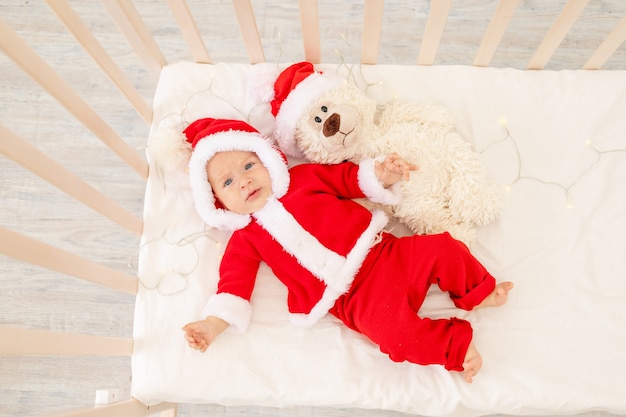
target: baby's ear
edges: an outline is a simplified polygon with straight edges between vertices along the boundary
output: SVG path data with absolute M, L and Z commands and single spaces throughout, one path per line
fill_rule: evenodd
M 218 209 L 227 209 L 226 207 L 219 198 L 218 199 L 214 192 L 213 194 L 215 202 L 215 207 Z

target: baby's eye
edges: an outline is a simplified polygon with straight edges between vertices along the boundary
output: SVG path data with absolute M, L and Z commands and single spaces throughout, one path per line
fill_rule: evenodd
M 314 118 L 315 122 L 320 123 L 322 122 L 322 119 L 318 116 L 317 116 Z
M 322 106 L 321 108 L 322 112 L 326 113 L 328 110 L 327 106 Z
M 254 163 L 250 162 L 245 165 L 245 170 L 247 170 L 251 169 L 254 165 Z
M 232 184 L 233 180 L 232 179 L 228 179 L 224 181 L 224 187 L 226 187 Z

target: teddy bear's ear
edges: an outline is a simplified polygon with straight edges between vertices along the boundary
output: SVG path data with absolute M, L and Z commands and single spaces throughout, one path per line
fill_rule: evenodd
M 249 71 L 246 78 L 246 89 L 249 96 L 256 103 L 270 103 L 274 98 L 275 94 L 274 87 L 274 83 L 281 72 L 275 64 L 259 63 L 252 66 Z

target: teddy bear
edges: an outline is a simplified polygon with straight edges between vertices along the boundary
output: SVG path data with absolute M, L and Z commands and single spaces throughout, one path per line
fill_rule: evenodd
M 290 156 L 318 163 L 336 163 L 348 160 L 357 163 L 364 158 L 374 158 L 394 152 L 420 168 L 410 173 L 410 179 L 402 183 L 402 195 L 400 203 L 389 208 L 392 215 L 416 234 L 433 234 L 447 231 L 454 237 L 470 246 L 474 240 L 477 226 L 485 225 L 496 219 L 499 213 L 501 196 L 499 189 L 488 180 L 485 169 L 471 144 L 457 132 L 451 112 L 445 106 L 410 102 L 395 101 L 379 106 L 360 89 L 336 74 L 317 72 L 311 63 L 301 62 L 290 66 L 278 74 L 273 85 L 273 92 L 270 96 L 271 112 L 275 119 L 273 137 L 283 152 Z

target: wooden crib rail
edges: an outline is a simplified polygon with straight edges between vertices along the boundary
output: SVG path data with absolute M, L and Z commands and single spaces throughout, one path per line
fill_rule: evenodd
M 129 147 L 127 143 L 93 110 L 67 82 L 63 79 L 42 59 L 12 30 L 0 18 L 0 48 L 26 72 L 64 106 L 79 120 L 108 146 L 123 160 L 141 176 L 147 178 L 148 168 L 147 163 L 139 157 L 136 151 Z
M 179 0 L 168 0 L 169 5 L 185 40 L 192 53 L 195 62 L 202 63 L 211 63 L 211 59 L 206 48 L 206 46 L 201 34 L 195 22 L 191 12 L 186 2 Z
M 106 405 L 99 405 L 91 407 L 86 407 L 60 412 L 47 413 L 34 417 L 143 417 L 152 416 L 157 414 L 161 417 L 175 417 L 177 412 L 177 408 L 176 404 L 168 403 L 161 403 L 151 406 L 147 406 L 133 399 L 118 403 Z
M 417 65 L 431 65 L 434 63 L 436 55 L 449 13 L 452 1 L 450 0 L 440 0 L 442 1 L 431 2 L 431 4 L 428 19 L 424 31 L 424 35 L 421 47 L 417 61 Z
M 111 57 L 97 40 L 66 0 L 45 0 L 51 9 L 52 9 L 78 41 L 93 58 L 119 89 L 126 97 L 131 104 L 146 123 L 150 123 L 152 118 L 152 111 L 150 107 L 129 80 L 115 63 Z M 164 64 L 164 59 L 159 64 Z
M 515 11 L 519 4 L 520 0 L 500 0 L 497 6 L 494 14 L 486 30 L 476 55 L 473 61 L 473 66 L 488 66 L 498 46 Z
M 137 290 L 137 278 L 117 271 L 55 247 L 2 227 L 0 227 L 0 252 L 13 258 L 60 272 L 105 286 L 125 293 L 136 294 Z
M 622 18 L 612 31 L 603 41 L 586 63 L 583 68 L 588 70 L 599 69 L 601 68 L 626 40 L 626 14 Z
M 157 78 L 161 67 L 167 64 L 167 60 L 155 42 L 140 15 L 130 0 L 117 0 L 104 3 L 109 12 L 143 61 L 146 68 L 151 75 Z M 445 33 L 456 31 L 455 27 L 448 22 L 450 17 L 461 12 L 452 0 L 441 0 L 430 2 L 421 40 L 415 39 L 419 44 L 418 53 L 414 63 L 420 65 L 432 65 L 437 63 L 441 41 Z M 553 57 L 576 23 L 589 17 L 581 16 L 591 1 L 587 0 L 568 0 L 540 43 L 526 66 L 520 69 L 543 69 Z M 471 62 L 458 62 L 465 65 L 489 66 L 501 43 L 511 22 L 516 20 L 514 15 L 520 4 L 521 0 L 499 0 L 494 6 L 494 12 L 483 34 L 481 43 Z M 381 41 L 385 34 L 383 28 L 386 12 L 384 0 L 363 0 L 360 64 L 378 64 Z M 328 56 L 323 55 L 320 26 L 324 24 L 325 17 L 319 14 L 319 0 L 299 0 L 298 4 L 302 44 L 301 57 L 295 57 L 315 63 L 329 60 Z M 266 62 L 267 39 L 259 32 L 255 10 L 251 0 L 232 0 L 233 12 L 246 52 L 248 63 Z M 196 62 L 212 63 L 211 55 L 205 46 L 204 36 L 212 34 L 200 31 L 193 11 L 185 0 L 166 0 L 181 33 Z M 591 56 L 580 64 L 581 69 L 601 69 L 626 39 L 624 19 L 599 43 Z M 71 14 L 61 0 L 59 7 L 54 0 L 47 0 L 55 10 L 62 9 L 65 15 Z M 282 40 L 270 39 L 274 42 Z
M 590 0 L 568 0 L 554 23 L 541 42 L 525 69 L 538 70 L 546 66 L 587 6 Z M 489 66 L 521 0 L 499 0 L 491 20 L 485 31 L 479 48 L 471 64 L 477 66 Z M 432 65 L 436 63 L 439 46 L 447 24 L 448 18 L 454 6 L 451 0 L 440 0 L 435 2 L 431 2 L 416 63 L 420 65 Z M 384 0 L 363 0 L 363 27 L 360 64 L 377 64 L 384 16 Z M 299 4 L 304 60 L 319 64 L 322 60 L 320 27 L 322 23 L 319 16 L 318 1 L 300 0 Z M 250 0 L 232 0 L 250 63 L 265 62 L 265 56 L 253 9 Z M 626 15 L 597 48 L 581 68 L 588 69 L 601 69 L 626 39 Z M 168 0 L 175 15 L 182 14 L 181 10 L 185 11 L 185 28 L 194 28 L 193 35 L 196 42 L 202 39 L 184 0 Z M 203 59 L 209 59 L 207 53 Z
M 0 151 L 13 160 L 67 193 L 72 197 L 93 209 L 134 233 L 140 235 L 142 231 L 142 220 L 129 212 L 114 201 L 98 191 L 79 177 L 68 170 L 60 164 L 53 160 L 2 125 L 0 125 Z
M 141 58 L 149 72 L 157 81 L 162 67 L 167 64 L 166 60 L 150 32 L 145 25 L 141 16 L 130 0 L 111 0 L 102 2 L 118 25 L 139 57 Z
M 535 52 L 527 68 L 534 70 L 543 68 L 546 64 L 575 22 L 578 17 L 583 11 L 589 0 L 569 0 L 563 9 L 560 15 L 555 23 L 547 34 L 543 41 Z
M 383 0 L 366 0 L 364 7 L 363 27 L 368 29 L 363 31 L 361 58 L 361 63 L 366 64 L 375 64 L 378 56 L 382 26 L 383 7 L 384 3 Z M 319 62 L 319 51 L 315 62 Z M 319 30 L 316 35 L 319 43 Z M 301 15 L 307 12 L 301 11 Z M 303 25 L 303 33 L 304 31 L 304 23 Z
M 46 331 L 0 326 L 0 355 L 79 355 L 102 356 L 130 356 L 132 352 L 133 341 L 129 338 L 120 338 Z

